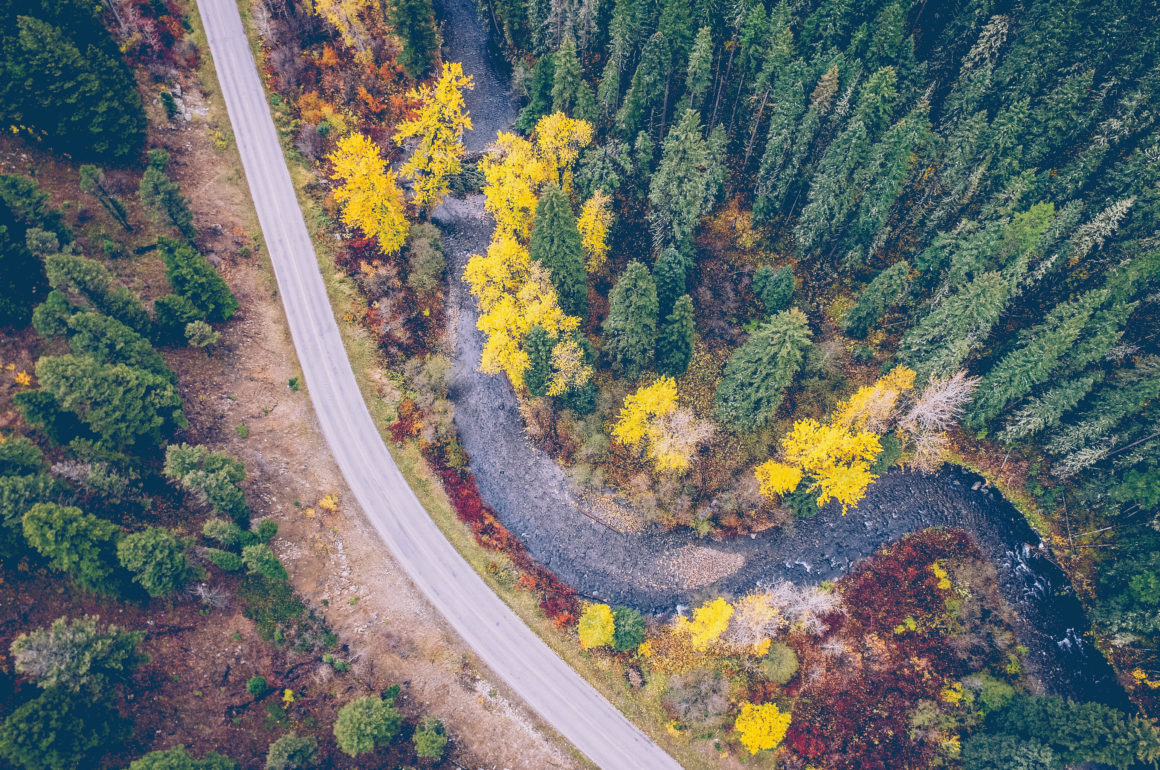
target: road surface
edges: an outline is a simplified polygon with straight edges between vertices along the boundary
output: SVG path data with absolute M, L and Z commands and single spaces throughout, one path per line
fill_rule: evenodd
M 547 722 L 595 764 L 605 768 L 677 768 L 677 764 L 553 652 L 492 592 L 443 536 L 415 496 L 392 459 L 364 403 L 345 350 L 297 199 L 235 0 L 197 0 L 250 190 L 273 265 L 298 357 L 320 425 L 342 473 L 369 520 L 412 580 L 490 669 Z

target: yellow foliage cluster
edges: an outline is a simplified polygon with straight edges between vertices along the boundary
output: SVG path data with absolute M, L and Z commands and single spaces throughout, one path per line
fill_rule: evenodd
M 895 368 L 872 385 L 863 387 L 836 408 L 833 420 L 834 423 L 856 431 L 868 430 L 881 433 L 889 424 L 900 396 L 913 388 L 916 375 L 915 371 L 905 366 L 900 366 Z
M 662 377 L 650 385 L 641 387 L 634 393 L 626 397 L 612 431 L 612 437 L 623 445 L 636 446 L 647 440 L 647 455 L 659 471 L 685 472 L 690 466 L 690 459 L 698 444 L 709 439 L 713 433 L 713 424 L 696 418 L 690 410 L 677 407 L 677 388 L 674 378 Z
M 870 466 L 882 451 L 879 432 L 888 426 L 901 395 L 914 387 L 915 372 L 905 367 L 897 367 L 871 386 L 864 387 L 838 406 L 828 424 L 809 419 L 799 420 L 781 442 L 783 462 L 771 459 L 754 469 L 761 491 L 766 496 L 783 495 L 793 492 L 807 474 L 814 480 L 809 490 L 818 492 L 817 502 L 820 507 L 833 498 L 842 504 L 844 514 L 861 500 L 867 487 L 876 477 L 870 471 Z
M 578 633 L 582 649 L 590 649 L 611 644 L 614 638 L 614 615 L 608 604 L 591 603 L 586 605 L 581 615 L 578 625 Z
M 527 250 L 539 190 L 550 181 L 558 181 L 561 174 L 568 174 L 581 148 L 592 140 L 592 125 L 559 114 L 542 117 L 530 141 L 504 131 L 499 134 L 496 151 L 479 162 L 484 176 L 485 207 L 497 223 L 486 255 L 471 256 L 463 276 L 480 304 L 479 329 L 489 335 L 481 359 L 481 369 L 490 374 L 506 373 L 516 389 L 522 388 L 530 360 L 522 345 L 530 329 L 538 323 L 557 343 L 552 351 L 553 376 L 548 393 L 557 396 L 591 379 L 593 369 L 585 364 L 579 344 L 560 337 L 579 328 L 580 319 L 565 315 L 559 306 L 558 296 L 545 269 L 538 263 L 532 263 Z
M 474 89 L 473 77 L 464 75 L 461 62 L 443 63 L 442 73 L 435 85 L 409 91 L 408 98 L 422 102 L 422 106 L 414 119 L 400 123 L 393 140 L 399 144 L 412 137 L 418 137 L 420 141 L 414 152 L 400 170 L 400 176 L 413 181 L 415 193 L 414 200 L 417 206 L 435 208 L 449 191 L 449 178 L 462 170 L 461 160 L 464 150 L 462 139 L 463 131 L 472 129 L 472 123 L 465 108 L 463 89 Z
M 791 712 L 782 712 L 774 703 L 756 704 L 747 702 L 742 705 L 741 710 L 734 724 L 734 728 L 742 745 L 752 754 L 776 748 L 783 740 L 791 722 Z
M 702 652 L 707 650 L 725 633 L 735 608 L 721 597 L 694 609 L 692 621 L 679 616 L 674 628 L 676 632 L 688 635 L 694 649 Z
M 624 403 L 612 432 L 613 438 L 625 445 L 636 446 L 649 435 L 650 425 L 655 418 L 664 416 L 677 407 L 677 392 L 675 380 L 670 377 L 661 377 L 652 385 L 642 386 L 634 393 L 626 397 Z
M 598 190 L 584 203 L 577 221 L 585 257 L 585 266 L 589 273 L 598 273 L 605 267 L 609 246 L 607 239 L 612 222 L 611 199 L 603 191 Z
M 937 562 L 931 564 L 930 568 L 932 572 L 938 580 L 937 587 L 943 590 L 948 590 L 953 586 L 947 571 Z
M 335 198 L 342 206 L 342 220 L 349 226 L 360 228 L 367 236 L 376 238 L 381 251 L 388 255 L 398 251 L 403 245 L 408 230 L 402 192 L 398 186 L 394 172 L 387 168 L 377 145 L 367 137 L 356 132 L 348 135 L 339 141 L 336 151 L 328 157 L 333 167 L 331 178 L 342 183 L 334 191 Z
M 378 5 L 367 0 L 313 0 L 313 11 L 337 29 L 348 47 L 354 48 L 362 56 L 367 56 L 371 37 L 366 24 L 362 18 L 364 13 L 377 9 Z

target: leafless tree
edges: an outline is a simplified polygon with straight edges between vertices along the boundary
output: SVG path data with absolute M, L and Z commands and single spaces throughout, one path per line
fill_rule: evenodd
M 900 427 L 912 434 L 917 434 L 923 431 L 945 431 L 956 425 L 973 396 L 973 392 L 980 382 L 980 377 L 968 377 L 964 369 L 948 378 L 939 378 L 932 375 L 930 382 L 919 397 L 900 421 Z

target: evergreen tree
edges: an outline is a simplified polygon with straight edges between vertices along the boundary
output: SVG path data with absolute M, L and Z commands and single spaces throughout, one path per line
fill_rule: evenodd
M 703 137 L 699 113 L 690 109 L 685 112 L 666 137 L 663 145 L 660 165 L 652 179 L 649 190 L 649 219 L 655 248 L 661 249 L 671 245 L 679 250 L 691 251 L 693 234 L 700 218 L 707 210 L 715 193 L 712 185 L 709 148 Z
M 29 438 L 17 435 L 0 444 L 0 477 L 6 476 L 34 474 L 46 470 L 43 453 Z
M 703 109 L 705 100 L 712 82 L 713 46 L 710 27 L 705 26 L 700 28 L 693 43 L 689 58 L 686 76 L 685 106 L 698 111 Z
M 771 95 L 772 108 L 765 148 L 757 177 L 754 216 L 759 223 L 768 223 L 781 214 L 787 193 L 796 175 L 805 151 L 812 141 L 820 123 L 821 104 L 808 106 L 805 93 L 806 64 L 798 59 L 777 79 Z
M 215 752 L 210 752 L 200 759 L 194 758 L 182 744 L 166 750 L 153 751 L 133 761 L 126 770 L 237 770 L 238 766 L 236 762 Z
M 550 273 L 559 298 L 560 306 L 566 314 L 583 318 L 587 315 L 587 274 L 584 267 L 582 243 L 577 224 L 566 195 L 555 185 L 549 185 L 543 189 L 537 203 L 529 249 L 530 260 L 540 262 Z
M 135 669 L 148 661 L 149 657 L 138 652 L 137 648 L 144 637 L 143 633 L 126 631 L 116 626 L 99 627 L 99 617 L 87 615 L 76 619 L 61 617 L 53 621 L 50 627 L 37 629 L 17 636 L 11 647 L 16 671 L 30 677 L 43 689 L 57 689 L 78 695 L 91 694 L 94 698 L 104 694 L 113 686 L 126 681 Z
M 603 348 L 611 360 L 613 368 L 619 374 L 635 379 L 652 363 L 657 337 L 657 321 L 658 305 L 656 284 L 647 267 L 639 262 L 635 261 L 629 263 L 609 295 L 609 313 L 603 324 Z
M 54 289 L 66 292 L 86 301 L 96 309 L 114 318 L 140 334 L 147 334 L 152 326 L 149 316 L 140 302 L 128 289 L 115 283 L 111 273 L 99 262 L 77 255 L 61 253 L 48 256 L 44 262 L 49 283 Z
M 393 699 L 385 700 L 380 697 L 371 695 L 353 699 L 342 707 L 339 711 L 333 730 L 339 749 L 351 756 L 373 752 L 378 745 L 389 744 L 397 735 L 402 725 L 402 718 L 393 703 Z
M 983 379 L 972 404 L 968 425 L 978 428 L 1001 412 L 1008 404 L 1026 395 L 1036 386 L 1047 381 L 1082 332 L 1094 309 L 1106 299 L 1107 291 L 1102 289 L 1090 292 L 1074 301 L 1058 305 L 1049 312 L 1042 322 L 1031 329 L 1023 338 L 1018 346 L 990 367 Z
M 54 397 L 61 408 L 74 414 L 104 442 L 114 448 L 129 448 L 140 443 L 158 445 L 175 430 L 188 426 L 183 413 L 181 394 L 170 380 L 148 371 L 120 364 L 103 364 L 88 356 L 65 355 L 52 357 L 43 357 L 37 362 L 36 373 L 43 390 Z
M 127 232 L 132 232 L 133 228 L 128 220 L 126 210 L 119 198 L 110 191 L 103 170 L 98 166 L 90 164 L 84 164 L 79 167 L 80 186 L 83 191 L 96 197 L 105 209 L 122 227 Z
M 525 349 L 529 358 L 529 366 L 525 373 L 525 384 L 531 397 L 538 398 L 547 395 L 552 376 L 552 351 L 555 344 L 544 328 L 538 324 L 533 325 L 525 339 Z
M 616 124 L 626 139 L 644 130 L 651 136 L 663 121 L 662 110 L 668 81 L 670 64 L 670 48 L 662 33 L 658 31 L 649 38 L 642 51 L 628 91 L 616 118 Z
M 0 10 L 0 124 L 24 127 L 31 136 L 44 137 L 52 147 L 79 160 L 104 159 L 122 163 L 130 161 L 140 152 L 145 139 L 146 118 L 133 76 L 103 24 L 99 7 L 76 0 L 68 0 L 57 3 L 6 3 Z
M 529 89 L 529 101 L 520 112 L 514 127 L 519 131 L 527 134 L 531 133 L 540 119 L 552 111 L 554 83 L 555 57 L 550 53 L 542 56 L 538 59 L 533 69 L 531 83 Z
M 768 266 L 763 266 L 753 273 L 752 288 L 754 293 L 763 306 L 765 316 L 769 317 L 788 308 L 795 288 L 795 278 L 791 267 L 785 266 L 775 269 Z
M 569 35 L 565 39 L 554 57 L 554 67 L 552 90 L 552 112 L 562 112 L 573 118 L 595 122 L 597 116 L 596 101 L 591 89 L 585 81 L 573 38 Z
M 657 27 L 658 32 L 663 35 L 669 46 L 670 61 L 668 71 L 670 78 L 673 71 L 682 72 L 686 70 L 695 32 L 690 5 L 686 0 L 662 0 L 660 4 L 660 15 Z M 666 84 L 666 96 L 672 85 Z
M 800 310 L 794 309 L 778 313 L 751 335 L 747 341 L 732 354 L 726 364 L 724 375 L 715 393 L 715 412 L 721 423 L 738 432 L 750 431 L 762 426 L 773 418 L 784 397 L 784 391 L 791 383 L 802 364 L 811 336 L 806 317 Z
M 158 238 L 158 248 L 166 267 L 166 274 L 175 293 L 188 299 L 203 315 L 205 320 L 216 322 L 228 320 L 238 308 L 238 302 L 221 276 L 192 245 L 167 238 Z
M 57 481 L 47 474 L 39 473 L 32 475 L 8 476 L 0 477 L 0 526 L 4 527 L 0 534 L 0 559 L 7 561 L 13 560 L 23 555 L 25 548 L 22 519 L 25 513 L 36 504 L 59 501 L 63 493 L 63 489 Z
M 22 524 L 24 536 L 30 546 L 46 558 L 52 568 L 70 574 L 80 587 L 97 592 L 109 592 L 115 588 L 116 544 L 120 529 L 114 524 L 83 512 L 79 508 L 62 506 L 52 503 L 37 503 L 24 514 Z
M 14 710 L 0 726 L 0 758 L 24 770 L 73 770 L 79 767 L 99 767 L 102 755 L 115 750 L 132 733 L 122 715 L 102 701 L 81 698 L 60 689 L 50 689 Z
M 282 736 L 271 744 L 267 754 L 265 770 L 303 770 L 317 765 L 318 745 L 317 739 L 312 736 L 301 736 L 291 731 Z
M 33 307 L 45 295 L 47 284 L 43 264 L 26 246 L 26 228 L 5 200 L 0 199 L 0 326 L 25 327 L 31 318 Z
M 671 312 L 677 299 L 688 292 L 687 278 L 692 266 L 692 260 L 676 248 L 670 247 L 663 250 L 657 258 L 653 270 L 657 289 L 659 318 L 665 318 Z
M 212 453 L 205 445 L 169 444 L 166 450 L 164 473 L 167 478 L 211 507 L 215 513 L 227 515 L 236 521 L 247 522 L 251 513 L 240 485 L 247 478 L 244 464 L 222 451 Z
M 657 342 L 656 356 L 658 372 L 664 375 L 676 377 L 684 373 L 692 359 L 695 327 L 692 299 L 686 294 L 681 296 L 674 304 L 672 312 L 665 318 Z
M 872 327 L 880 322 L 888 309 L 900 301 L 908 289 L 910 266 L 907 262 L 901 261 L 880 272 L 860 293 L 856 304 L 844 318 L 843 327 L 846 334 L 852 337 L 860 339 L 865 337 Z
M 115 319 L 90 311 L 74 313 L 67 321 L 70 348 L 78 356 L 89 356 L 103 364 L 120 364 L 148 371 L 161 376 L 175 384 L 178 378 L 147 339 Z
M 179 186 L 165 172 L 168 162 L 168 153 L 162 150 L 153 150 L 150 154 L 150 162 L 142 176 L 138 189 L 138 196 L 141 203 L 158 221 L 167 221 L 175 227 L 186 240 L 192 241 L 196 238 L 197 232 L 193 225 L 193 215 L 189 207 L 189 201 L 180 191 Z
M 933 308 L 903 336 L 899 350 L 901 361 L 916 370 L 918 381 L 924 381 L 931 375 L 948 376 L 958 370 L 972 351 L 979 347 L 989 334 L 1007 305 L 1011 294 L 1011 285 L 999 272 L 990 271 L 971 282 Z
M 1053 750 L 1038 741 L 1019 738 L 1009 735 L 991 735 L 983 733 L 971 736 L 962 746 L 963 770 L 1055 770 L 1061 765 Z
M 396 0 L 392 6 L 391 21 L 396 35 L 401 39 L 403 44 L 397 60 L 411 78 L 421 80 L 428 74 L 437 54 L 434 12 L 431 0 Z
M 150 527 L 144 530 L 126 535 L 117 543 L 117 555 L 120 563 L 149 595 L 154 598 L 169 595 L 180 589 L 188 579 L 190 570 L 186 559 L 184 545 L 167 529 L 159 527 Z
M 1011 415 L 999 437 L 1005 442 L 1011 443 L 1058 425 L 1064 414 L 1077 406 L 1101 378 L 1100 374 L 1093 373 L 1064 381 L 1047 390 L 1040 396 L 1028 400 L 1026 404 Z
M 195 321 L 202 320 L 203 314 L 188 298 L 177 294 L 169 294 L 156 299 L 153 307 L 156 323 L 156 338 L 160 344 L 176 345 L 181 343 L 185 338 L 184 331 L 188 324 Z

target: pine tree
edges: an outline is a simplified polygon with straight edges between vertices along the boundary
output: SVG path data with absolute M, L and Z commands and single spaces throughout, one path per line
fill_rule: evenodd
M 540 262 L 549 272 L 559 298 L 560 307 L 566 314 L 582 318 L 587 315 L 587 276 L 584 266 L 582 243 L 576 220 L 566 196 L 557 185 L 550 184 L 544 188 L 537 202 L 529 252 L 531 260 Z
M 92 356 L 95 360 L 105 364 L 123 364 L 159 375 L 176 384 L 177 376 L 168 366 L 163 358 L 153 347 L 149 340 L 113 318 L 89 311 L 73 313 L 67 320 L 70 347 L 75 354 Z
M 685 72 L 695 32 L 690 5 L 686 0 L 662 0 L 660 4 L 660 14 L 657 29 L 669 44 L 670 63 L 668 69 L 669 77 L 674 72 Z M 669 83 L 666 87 L 666 96 L 672 85 Z
M 1011 402 L 1021 398 L 1049 378 L 1082 332 L 1091 314 L 1107 298 L 1107 290 L 1093 290 L 1076 300 L 1058 305 L 1050 311 L 1043 321 L 1024 335 L 1018 346 L 998 361 L 986 373 L 972 406 L 968 425 L 976 429 L 997 415 Z
M 95 196 L 106 210 L 122 227 L 127 232 L 132 232 L 133 228 L 127 218 L 127 213 L 123 203 L 109 189 L 103 170 L 98 166 L 90 164 L 85 164 L 80 166 L 79 170 L 81 190 Z
M 655 248 L 660 249 L 671 246 L 681 250 L 691 250 L 693 233 L 701 217 L 708 209 L 715 193 L 712 184 L 709 147 L 703 137 L 699 114 L 691 109 L 686 111 L 665 138 L 660 165 L 652 178 L 649 190 L 649 219 Z
M 785 266 L 775 269 L 768 266 L 763 266 L 754 273 L 752 284 L 753 291 L 763 306 L 765 316 L 769 317 L 788 308 L 795 288 L 795 278 L 791 267 Z
M 768 223 L 781 213 L 785 194 L 790 182 L 788 177 L 797 171 L 790 168 L 795 143 L 812 141 L 812 135 L 805 137 L 801 128 L 810 126 L 809 121 L 802 121 L 807 109 L 804 91 L 806 65 L 798 59 L 777 80 L 771 96 L 772 108 L 765 148 L 758 173 L 754 206 L 754 217 L 760 223 Z
M 789 386 L 802 364 L 811 335 L 805 315 L 796 308 L 778 314 L 762 325 L 727 361 L 724 374 L 715 394 L 715 409 L 718 419 L 725 425 L 738 432 L 750 431 L 762 426 L 773 418 L 784 397 L 785 388 Z
M 135 669 L 150 659 L 136 649 L 144 637 L 143 633 L 126 631 L 116 626 L 99 627 L 99 617 L 87 615 L 74 619 L 59 617 L 47 628 L 39 628 L 16 637 L 11 646 L 16 671 L 30 677 L 43 689 L 57 689 L 79 695 L 91 694 L 98 696 L 126 680 Z
M 529 359 L 529 366 L 524 375 L 524 382 L 530 395 L 535 399 L 547 395 L 552 376 L 552 351 L 555 344 L 541 325 L 537 324 L 532 326 L 523 343 Z
M 666 316 L 658 338 L 656 351 L 657 371 L 664 375 L 677 377 L 684 373 L 692 358 L 695 328 L 693 304 L 691 298 L 685 293 L 674 303 L 672 312 Z
M 615 371 L 624 376 L 635 379 L 652 363 L 657 337 L 658 304 L 656 283 L 647 267 L 640 262 L 634 261 L 629 263 L 609 295 L 609 313 L 603 324 L 603 348 L 610 358 Z
M 688 274 L 692 267 L 692 260 L 676 248 L 670 247 L 663 250 L 657 258 L 654 267 L 654 276 L 656 283 L 659 306 L 659 318 L 665 318 L 671 313 L 677 299 L 688 292 Z
M 434 12 L 431 0 L 396 0 L 392 7 L 391 20 L 396 35 L 401 38 L 403 45 L 397 60 L 411 78 L 421 80 L 426 76 L 437 55 L 437 47 Z
M 151 212 L 156 220 L 167 221 L 175 227 L 186 240 L 193 241 L 198 233 L 193 226 L 193 215 L 189 208 L 189 201 L 180 191 L 179 186 L 166 174 L 165 169 L 168 163 L 168 154 L 160 150 L 155 150 L 150 153 L 150 163 L 142 176 L 138 189 L 138 197 L 143 206 Z
M 166 274 L 175 293 L 189 300 L 202 314 L 205 320 L 220 322 L 228 320 L 237 309 L 238 303 L 225 281 L 202 254 L 189 244 L 166 238 L 158 238 L 158 251 L 166 265 Z
M 126 535 L 117 542 L 117 557 L 121 565 L 150 596 L 155 598 L 172 594 L 181 588 L 189 578 L 190 570 L 185 554 L 185 546 L 167 529 L 160 527 L 149 527 L 143 530 Z
M 552 112 L 561 112 L 573 118 L 595 122 L 597 116 L 596 101 L 591 89 L 585 81 L 573 38 L 568 34 L 555 55 L 552 91 Z
M 36 373 L 43 390 L 54 397 L 62 409 L 74 414 L 110 447 L 117 449 L 130 448 L 138 444 L 158 445 L 177 429 L 188 427 L 182 409 L 182 396 L 170 380 L 147 371 L 120 364 L 102 364 L 87 356 L 64 355 L 52 357 L 43 357 L 37 362 Z
M 700 27 L 693 43 L 689 58 L 686 76 L 685 106 L 699 111 L 703 109 L 703 103 L 711 85 L 712 79 L 713 46 L 710 27 Z
M 27 248 L 25 236 L 26 228 L 20 223 L 6 201 L 0 200 L 0 326 L 25 327 L 31 318 L 34 306 L 45 294 L 47 286 L 43 263 Z
M 881 321 L 887 310 L 902 299 L 909 286 L 910 265 L 905 261 L 901 261 L 878 273 L 859 295 L 857 303 L 846 316 L 843 322 L 843 329 L 847 335 L 860 339 L 865 337 L 871 328 Z
M 78 508 L 50 503 L 40 503 L 31 507 L 23 516 L 23 533 L 28 544 L 46 558 L 53 569 L 70 574 L 80 587 L 97 592 L 113 592 L 116 587 L 115 569 L 116 565 L 115 549 L 120 529 L 114 524 L 82 511 Z
M 118 711 L 101 700 L 81 698 L 59 689 L 50 689 L 12 711 L 0 728 L 0 756 L 16 767 L 49 770 L 67 770 L 71 768 L 100 766 L 103 755 L 117 749 L 132 732 L 129 725 Z
M 625 138 L 633 137 L 642 129 L 651 135 L 663 121 L 663 116 L 659 114 L 663 107 L 666 85 L 668 81 L 670 64 L 670 52 L 668 43 L 660 32 L 656 32 L 649 38 L 642 51 L 631 84 L 616 118 L 617 126 Z
M 1005 443 L 1011 443 L 1025 438 L 1058 425 L 1064 414 L 1076 407 L 1102 377 L 1098 372 L 1064 381 L 1047 390 L 1041 395 L 1028 400 L 1024 406 L 1014 412 L 1008 419 L 1000 437 Z
M 531 84 L 529 88 L 529 101 L 522 109 L 515 124 L 515 129 L 527 135 L 534 129 L 539 120 L 552 110 L 554 80 L 555 58 L 553 54 L 545 54 L 538 59 L 533 69 Z
M 209 505 L 215 513 L 224 514 L 237 521 L 245 523 L 249 520 L 250 512 L 240 485 L 247 477 L 245 465 L 225 452 L 211 452 L 205 445 L 169 444 L 165 454 L 164 474 L 169 480 L 195 496 L 203 503 Z

